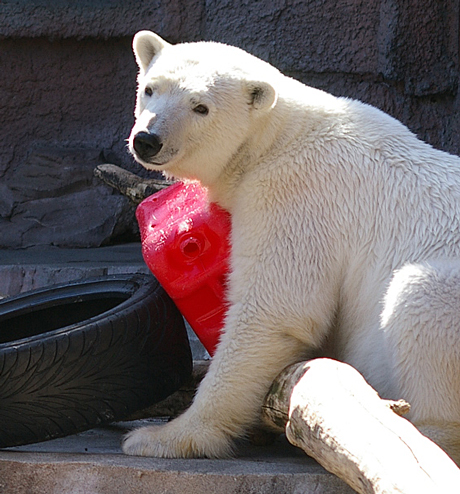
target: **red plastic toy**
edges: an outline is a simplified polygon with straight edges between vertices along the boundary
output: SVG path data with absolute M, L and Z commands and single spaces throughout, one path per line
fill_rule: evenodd
M 225 289 L 228 269 L 230 222 L 230 215 L 214 203 L 208 203 L 206 190 L 197 182 L 186 183 L 178 182 L 145 199 L 138 207 L 136 213 L 141 235 L 143 256 L 146 264 L 175 303 L 209 353 L 213 355 L 217 345 L 226 310 Z

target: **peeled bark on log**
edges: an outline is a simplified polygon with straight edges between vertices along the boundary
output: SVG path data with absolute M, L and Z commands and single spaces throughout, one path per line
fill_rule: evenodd
M 100 164 L 94 170 L 94 175 L 102 180 L 110 186 L 116 189 L 136 204 L 142 202 L 145 198 L 162 189 L 172 184 L 172 182 L 162 179 L 144 179 L 114 164 Z
M 289 366 L 275 380 L 265 400 L 263 407 L 263 418 L 266 423 L 279 430 L 284 427 L 288 440 L 314 458 L 325 468 L 339 477 L 359 493 L 365 494 L 376 493 L 432 494 L 460 492 L 460 471 L 454 462 L 435 444 L 419 432 L 410 422 L 394 413 L 393 409 L 407 409 L 403 403 L 382 400 L 357 371 L 349 365 L 329 359 L 318 359 Z

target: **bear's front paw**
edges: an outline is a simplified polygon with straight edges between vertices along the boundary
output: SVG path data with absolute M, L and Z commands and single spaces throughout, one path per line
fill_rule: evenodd
M 137 429 L 132 431 L 125 436 L 122 447 L 125 454 L 137 456 L 147 456 L 169 458 L 196 458 L 200 457 L 215 458 L 227 457 L 231 455 L 232 447 L 232 441 L 220 431 L 212 431 L 205 427 L 198 429 L 185 425 L 176 424 L 178 418 L 168 424 L 161 426 L 150 426 Z

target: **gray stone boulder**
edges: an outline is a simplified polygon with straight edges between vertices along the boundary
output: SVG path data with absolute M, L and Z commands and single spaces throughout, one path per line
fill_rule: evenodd
M 94 177 L 94 168 L 101 163 L 101 152 L 95 149 L 73 148 L 41 148 L 31 151 L 12 176 L 0 185 L 0 247 L 25 248 L 42 245 L 54 245 L 64 247 L 96 247 L 110 243 L 116 242 L 118 238 L 137 239 L 137 223 L 134 216 L 135 206 L 126 198 Z

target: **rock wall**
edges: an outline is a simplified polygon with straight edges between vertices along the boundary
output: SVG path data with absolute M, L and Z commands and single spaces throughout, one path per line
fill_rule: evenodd
M 137 238 L 134 209 L 129 201 L 95 179 L 92 172 L 97 163 L 110 162 L 121 165 L 144 176 L 149 175 L 128 156 L 125 142 L 133 121 L 136 69 L 130 47 L 132 35 L 139 29 L 152 29 L 170 41 L 216 40 L 239 46 L 272 63 L 291 76 L 336 94 L 360 99 L 386 111 L 402 121 L 421 137 L 437 147 L 460 155 L 458 78 L 459 6 L 456 0 L 377 1 L 357 0 L 118 0 L 5 0 L 0 3 L 0 114 L 1 118 L 0 165 L 0 248 L 22 248 L 40 245 L 79 247 L 99 246 Z

